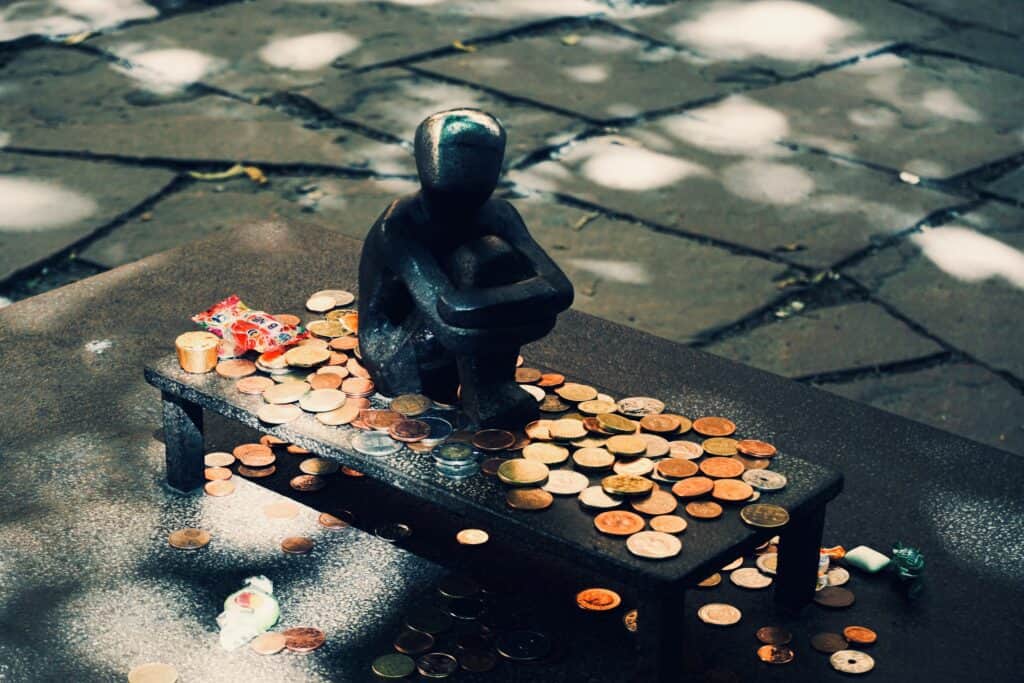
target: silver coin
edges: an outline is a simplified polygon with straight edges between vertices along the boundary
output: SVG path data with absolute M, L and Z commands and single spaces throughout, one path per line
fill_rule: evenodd
M 527 392 L 539 402 L 543 401 L 546 394 L 544 389 L 535 385 L 521 384 L 520 388 Z
M 429 416 L 415 418 L 428 425 L 430 431 L 427 437 L 420 442 L 428 446 L 434 446 L 440 443 L 446 439 L 453 433 L 454 429 L 450 422 L 442 418 Z
M 773 583 L 771 577 L 763 575 L 757 568 L 752 567 L 738 568 L 730 574 L 730 579 L 732 583 L 740 587 L 755 590 L 765 588 Z
M 787 480 L 785 476 L 777 472 L 766 469 L 747 469 L 742 476 L 742 480 L 754 488 L 761 491 L 774 491 L 779 490 L 786 486 Z
M 401 450 L 402 445 L 389 437 L 386 433 L 373 431 L 359 432 L 351 438 L 351 446 L 357 451 L 363 454 L 377 457 L 381 457 L 393 454 Z
M 674 441 L 669 443 L 669 453 L 670 457 L 682 459 L 693 460 L 700 458 L 704 452 L 702 444 L 684 440 Z
M 874 659 L 869 655 L 863 652 L 855 650 L 840 650 L 833 653 L 830 657 L 830 663 L 834 669 L 840 672 L 848 674 L 861 674 L 869 672 L 874 668 Z
M 827 572 L 828 586 L 841 586 L 847 583 L 850 578 L 850 573 L 844 567 L 834 567 Z
M 577 495 L 589 486 L 589 479 L 584 475 L 576 471 L 559 469 L 549 471 L 548 479 L 542 488 L 550 493 L 557 495 Z
M 619 507 L 623 501 L 612 497 L 605 493 L 601 485 L 587 487 L 577 496 L 581 504 L 585 507 L 597 509 L 609 509 Z
M 620 413 L 628 417 L 635 418 L 639 418 L 647 415 L 663 413 L 666 405 L 661 401 L 657 399 L 649 397 L 628 397 L 618 401 L 617 406 Z

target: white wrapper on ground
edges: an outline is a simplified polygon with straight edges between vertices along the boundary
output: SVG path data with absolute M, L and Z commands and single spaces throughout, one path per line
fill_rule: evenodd
M 218 615 L 217 622 L 220 628 L 220 645 L 227 650 L 233 650 L 244 645 L 254 638 L 270 629 L 277 622 L 280 615 L 279 605 L 273 594 L 273 584 L 265 575 L 246 578 L 244 587 L 228 596 L 224 603 L 224 611 Z

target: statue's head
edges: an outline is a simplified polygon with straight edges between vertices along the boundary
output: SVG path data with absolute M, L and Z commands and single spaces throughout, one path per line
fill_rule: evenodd
M 464 108 L 450 110 L 433 114 L 420 123 L 415 133 L 415 154 L 418 173 L 424 193 L 432 201 L 442 205 L 453 204 L 452 210 L 469 210 L 478 208 L 489 198 L 496 186 L 503 162 L 506 134 L 499 121 L 491 115 L 479 110 Z

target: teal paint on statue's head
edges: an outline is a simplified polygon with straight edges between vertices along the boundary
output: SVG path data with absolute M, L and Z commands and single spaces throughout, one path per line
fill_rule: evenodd
M 418 126 L 415 137 L 415 150 L 418 174 L 425 194 L 433 201 L 443 204 L 458 203 L 468 209 L 481 205 L 491 195 L 499 178 L 504 157 L 506 134 L 499 121 L 489 114 L 475 109 L 455 109 L 430 115 Z

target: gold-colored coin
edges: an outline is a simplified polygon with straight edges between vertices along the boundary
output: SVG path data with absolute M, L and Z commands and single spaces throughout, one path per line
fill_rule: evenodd
M 542 510 L 550 507 L 554 499 L 552 494 L 540 488 L 530 487 L 525 488 L 517 488 L 509 490 L 506 495 L 506 501 L 508 505 L 514 509 L 530 511 Z
M 647 445 L 645 441 L 637 436 L 620 434 L 609 438 L 606 443 L 605 448 L 614 455 L 618 456 L 635 457 L 645 454 L 647 449 Z
M 236 486 L 234 482 L 230 480 L 216 480 L 207 482 L 204 486 L 204 492 L 208 495 L 215 497 L 221 497 L 229 495 L 235 491 Z
M 704 440 L 702 445 L 705 453 L 714 456 L 721 456 L 725 457 L 732 456 L 737 454 L 737 440 L 727 437 L 713 437 Z
M 574 440 L 570 442 L 572 446 L 582 449 L 585 448 L 601 448 L 603 449 L 608 439 L 601 437 L 597 437 L 589 434 L 588 436 L 581 439 Z
M 330 320 L 315 320 L 307 324 L 306 329 L 311 333 L 320 337 L 333 338 L 346 336 L 349 332 L 348 328 L 340 321 Z
M 548 430 L 552 439 L 562 441 L 567 441 L 584 437 L 587 433 L 585 428 L 580 420 L 567 418 L 557 420 L 553 420 L 548 426 Z
M 556 388 L 555 393 L 560 397 L 573 403 L 578 403 L 591 400 L 596 398 L 598 393 L 594 387 L 577 383 L 567 382 Z
M 590 415 L 596 415 L 613 413 L 617 410 L 617 406 L 614 402 L 608 401 L 604 401 L 597 399 L 593 399 L 588 401 L 584 401 L 578 404 L 577 408 L 582 413 Z
M 564 402 L 557 396 L 548 395 L 539 403 L 538 407 L 541 412 L 550 413 L 558 413 L 563 412 L 569 409 L 570 405 Z
M 314 366 L 327 361 L 330 357 L 330 352 L 325 349 L 320 349 L 314 346 L 308 345 L 304 345 L 291 348 L 285 354 L 285 359 L 289 366 L 306 368 Z
M 682 423 L 682 417 L 671 414 L 649 414 L 643 416 L 640 420 L 640 427 L 647 431 L 662 434 L 671 434 L 678 431 Z
M 647 446 L 645 455 L 650 458 L 659 458 L 668 454 L 670 450 L 669 442 L 664 438 L 654 434 L 643 433 L 635 435 L 639 438 L 643 439 Z
M 262 393 L 263 400 L 270 404 L 285 404 L 297 402 L 304 395 L 310 391 L 310 385 L 304 381 L 289 381 L 274 385 Z
M 207 481 L 226 480 L 231 478 L 232 474 L 231 470 L 225 467 L 207 467 L 204 471 L 204 477 Z
M 427 397 L 420 394 L 404 394 L 396 397 L 391 401 L 390 410 L 397 412 L 408 417 L 413 417 L 421 415 L 431 409 L 433 402 Z
M 168 536 L 168 541 L 171 546 L 178 549 L 187 550 L 195 550 L 204 547 L 210 542 L 211 538 L 210 533 L 204 530 L 195 528 L 183 528 L 173 532 Z
M 549 430 L 552 420 L 540 419 L 527 424 L 524 429 L 526 436 L 535 441 L 547 441 L 551 439 Z
M 314 475 L 327 475 L 337 473 L 341 466 L 336 461 L 324 458 L 316 457 L 304 460 L 300 463 L 299 468 L 303 473 Z
M 525 446 L 522 451 L 522 457 L 526 459 L 543 463 L 546 465 L 554 465 L 563 463 L 569 458 L 569 449 L 549 442 L 537 442 Z
M 630 419 L 614 413 L 597 414 L 597 420 L 601 427 L 606 431 L 618 434 L 634 434 L 637 430 L 637 423 Z
M 632 609 L 625 613 L 623 617 L 623 624 L 627 631 L 631 633 L 636 633 L 638 629 L 638 609 Z
M 789 515 L 787 510 L 777 505 L 756 503 L 743 507 L 740 511 L 740 516 L 743 521 L 749 525 L 760 528 L 775 528 L 783 526 L 789 521 Z
M 722 577 L 721 574 L 716 572 L 707 578 L 698 583 L 697 586 L 701 588 L 712 588 L 719 585 L 722 581 Z
M 649 522 L 651 529 L 664 533 L 675 534 L 681 533 L 686 530 L 688 524 L 686 520 L 678 515 L 668 514 L 663 514 L 653 517 Z
M 489 540 L 489 534 L 482 529 L 468 528 L 459 531 L 456 535 L 456 539 L 459 544 L 471 546 L 486 544 Z
M 695 518 L 707 520 L 718 518 L 723 514 L 723 507 L 717 503 L 709 501 L 692 501 L 686 505 L 685 509 L 688 514 Z
M 498 469 L 497 476 L 503 483 L 514 486 L 533 486 L 543 483 L 547 478 L 549 471 L 548 467 L 540 462 L 523 458 L 513 458 L 505 461 Z
M 601 482 L 601 486 L 604 491 L 611 495 L 618 495 L 630 497 L 647 496 L 654 488 L 654 482 L 641 476 L 629 475 L 620 475 L 616 474 L 604 478 Z
M 576 466 L 582 469 L 587 469 L 594 470 L 605 469 L 612 466 L 616 458 L 603 448 L 585 447 L 576 451 L 572 457 Z
M 522 384 L 530 384 L 541 381 L 542 375 L 540 370 L 534 368 L 522 367 L 518 367 L 515 371 L 515 382 Z
M 277 632 L 267 632 L 258 636 L 250 642 L 251 649 L 258 654 L 263 655 L 270 655 L 275 654 L 284 649 L 286 640 L 285 636 L 281 633 Z

